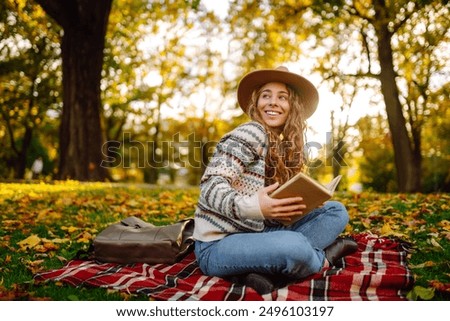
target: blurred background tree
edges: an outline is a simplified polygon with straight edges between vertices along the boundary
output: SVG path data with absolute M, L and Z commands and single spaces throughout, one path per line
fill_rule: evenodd
M 309 121 L 307 139 L 311 142 L 309 172 L 320 180 L 341 174 L 345 177 L 340 188 L 349 189 L 355 182 L 375 191 L 448 191 L 450 180 L 448 101 L 450 65 L 449 4 L 445 1 L 273 1 L 269 0 L 191 1 L 104 0 L 96 2 L 81 0 L 67 2 L 6 0 L 0 6 L 0 177 L 23 179 L 35 158 L 44 158 L 44 173 L 49 179 L 62 178 L 143 182 L 154 184 L 197 184 L 217 141 L 224 133 L 248 119 L 238 108 L 235 92 L 239 79 L 247 72 L 256 68 L 273 68 L 282 64 L 312 80 L 322 94 L 318 110 Z M 60 44 L 82 44 L 68 55 Z M 61 90 L 66 76 L 72 79 L 68 90 Z M 88 18 L 87 12 L 98 14 L 96 19 Z
M 58 2 L 50 0 L 36 0 L 51 19 L 57 23 L 62 29 L 60 41 L 62 71 L 62 96 L 63 106 L 60 118 L 60 128 L 58 158 L 59 162 L 57 178 L 62 179 L 97 180 L 104 180 L 107 176 L 107 171 L 99 165 L 102 159 L 101 148 L 103 141 L 103 135 L 100 123 L 100 114 L 102 106 L 100 84 L 104 53 L 105 38 L 112 0 L 101 0 L 93 2 L 86 0 L 73 0 L 65 2 Z
M 44 161 L 44 169 L 43 174 L 53 174 L 53 164 L 51 160 L 55 155 L 57 140 L 55 132 L 59 122 L 58 115 L 61 111 L 61 75 L 60 52 L 58 41 L 60 29 L 50 21 L 39 5 L 24 1 L 18 2 L 12 1 L 8 1 L 0 3 L 0 121 L 0 176 L 8 178 L 23 178 L 27 167 L 29 168 L 35 159 L 41 156 Z

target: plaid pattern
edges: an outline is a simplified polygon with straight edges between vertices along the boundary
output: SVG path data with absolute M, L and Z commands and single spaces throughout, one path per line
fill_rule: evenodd
M 94 261 L 72 260 L 63 268 L 40 273 L 34 276 L 36 281 L 60 281 L 77 287 L 82 286 L 89 286 L 110 288 L 131 293 L 141 293 L 157 300 L 210 300 L 217 301 L 250 300 L 293 300 L 297 301 L 304 300 L 405 300 L 406 293 L 413 286 L 414 278 L 406 264 L 407 253 L 402 242 L 369 234 L 353 235 L 359 247 L 357 252 L 342 259 L 339 265 L 328 269 L 268 294 L 262 296 L 250 288 L 230 283 L 222 278 L 205 276 L 200 270 L 196 263 L 194 253 L 190 254 L 178 263 L 172 265 L 162 264 L 153 265 L 143 264 L 122 265 L 112 264 L 101 264 Z

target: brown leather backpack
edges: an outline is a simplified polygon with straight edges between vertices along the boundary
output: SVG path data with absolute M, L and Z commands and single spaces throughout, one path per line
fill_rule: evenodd
M 184 220 L 171 224 L 163 226 L 157 226 L 146 222 L 136 217 L 131 216 L 118 223 L 112 224 L 102 231 L 94 238 L 93 245 L 93 258 L 101 262 L 108 262 L 124 264 L 135 263 L 145 263 L 154 264 L 163 263 L 172 264 L 178 261 L 193 249 L 194 241 L 192 237 L 194 226 L 194 218 Z

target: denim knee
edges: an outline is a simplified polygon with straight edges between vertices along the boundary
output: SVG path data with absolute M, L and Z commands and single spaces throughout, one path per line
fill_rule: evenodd
M 347 225 L 349 221 L 349 217 L 348 212 L 346 208 L 341 202 L 335 201 L 328 201 L 325 206 L 326 206 L 329 213 L 330 214 L 335 217 L 335 220 L 337 224 L 338 224 L 344 229 L 346 225 Z

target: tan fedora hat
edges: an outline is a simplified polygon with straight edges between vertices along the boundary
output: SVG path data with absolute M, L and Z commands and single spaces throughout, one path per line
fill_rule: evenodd
M 263 69 L 254 71 L 247 74 L 242 78 L 238 86 L 237 94 L 240 107 L 247 113 L 248 108 L 253 91 L 270 82 L 279 82 L 287 84 L 296 90 L 299 94 L 302 100 L 305 110 L 305 117 L 308 118 L 315 112 L 319 101 L 319 96 L 316 87 L 307 79 L 297 74 L 290 72 L 285 66 L 281 66 L 274 69 Z

